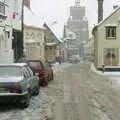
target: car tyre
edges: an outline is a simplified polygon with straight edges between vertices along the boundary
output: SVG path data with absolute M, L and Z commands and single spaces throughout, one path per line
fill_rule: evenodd
M 23 109 L 28 107 L 30 103 L 30 97 L 29 92 L 25 100 L 23 100 L 25 101 L 21 103 L 21 108 Z
M 50 80 L 54 80 L 54 75 L 52 73 Z
M 35 88 L 34 96 L 35 94 L 35 96 L 39 95 L 40 90 L 40 86 L 39 86 Z
M 44 87 L 48 86 L 48 80 L 44 82 L 43 81 L 43 85 Z

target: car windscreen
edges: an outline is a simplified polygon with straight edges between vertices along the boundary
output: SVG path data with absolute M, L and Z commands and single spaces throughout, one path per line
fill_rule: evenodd
M 18 77 L 22 76 L 22 69 L 20 67 L 6 66 L 0 66 L 0 78 L 1 76 L 4 77 Z
M 41 63 L 38 61 L 30 61 L 29 64 L 31 67 L 40 69 L 41 67 L 42 69 Z

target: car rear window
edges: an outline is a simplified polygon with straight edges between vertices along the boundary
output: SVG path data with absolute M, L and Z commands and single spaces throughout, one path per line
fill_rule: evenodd
M 41 63 L 38 61 L 30 61 L 29 64 L 31 67 L 36 68 L 42 68 Z
M 22 76 L 22 71 L 21 67 L 17 67 L 7 66 L 0 66 L 0 76 L 4 77 L 8 76 L 9 77 L 18 77 Z

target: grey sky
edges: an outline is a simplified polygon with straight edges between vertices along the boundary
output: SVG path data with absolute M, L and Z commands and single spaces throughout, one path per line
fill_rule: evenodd
M 31 0 L 31 7 L 38 15 L 43 17 L 44 15 L 45 19 L 48 19 L 49 23 L 53 24 L 52 23 L 52 22 L 56 21 L 59 23 L 55 25 L 53 25 L 56 29 L 56 31 L 59 35 L 60 36 L 62 35 L 62 31 L 64 23 L 66 22 L 68 17 L 69 17 L 69 7 L 74 5 L 75 4 L 75 0 Z M 81 6 L 85 6 L 86 8 L 86 15 L 88 19 L 89 23 L 89 26 L 90 32 L 91 34 L 91 30 L 93 26 L 93 24 L 96 24 L 97 22 L 97 0 L 81 0 Z M 116 4 L 120 4 L 120 0 L 104 0 L 104 17 L 108 16 L 112 10 L 113 8 L 111 7 L 115 4 L 116 6 Z

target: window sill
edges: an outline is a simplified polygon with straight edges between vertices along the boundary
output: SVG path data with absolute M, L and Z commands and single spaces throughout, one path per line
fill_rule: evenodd
M 106 40 L 116 40 L 116 37 L 106 37 Z

